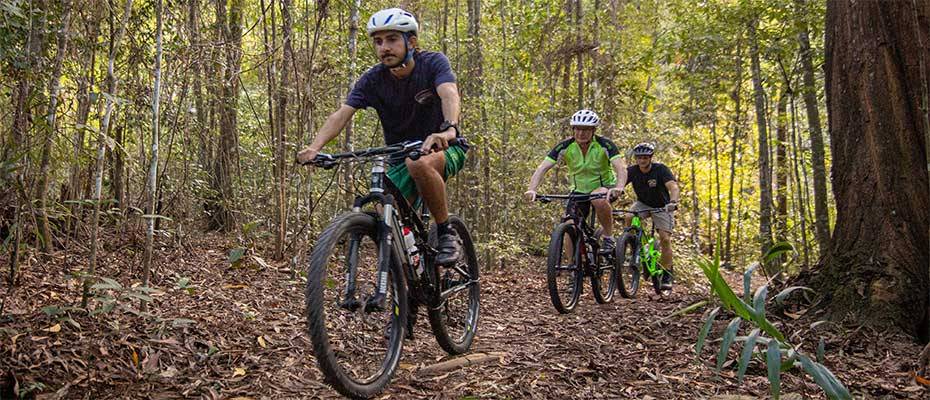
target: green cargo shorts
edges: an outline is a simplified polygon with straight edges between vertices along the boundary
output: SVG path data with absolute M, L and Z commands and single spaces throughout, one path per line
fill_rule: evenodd
M 405 162 L 390 166 L 387 172 L 387 176 L 405 198 L 412 199 L 418 194 L 416 185 L 409 172 Z M 455 144 L 444 151 L 445 156 L 444 179 L 446 181 L 457 174 L 463 168 L 466 156 L 466 150 Z

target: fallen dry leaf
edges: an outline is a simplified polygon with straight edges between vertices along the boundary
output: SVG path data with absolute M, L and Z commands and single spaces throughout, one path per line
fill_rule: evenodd
M 267 345 L 265 339 L 261 335 L 257 337 L 257 341 L 261 348 L 267 348 Z
M 235 368 L 232 376 L 233 378 L 246 375 L 246 371 L 244 368 L 240 368 L 239 367 Z
M 42 330 L 44 331 L 53 333 L 57 333 L 61 331 L 61 326 L 60 324 L 56 324 L 52 326 Z

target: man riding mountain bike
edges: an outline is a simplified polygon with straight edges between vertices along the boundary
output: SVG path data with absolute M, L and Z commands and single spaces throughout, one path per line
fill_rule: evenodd
M 626 169 L 628 180 L 633 186 L 637 199 L 631 207 L 634 212 L 658 208 L 665 208 L 666 212 L 652 213 L 653 223 L 659 235 L 661 253 L 660 264 L 662 269 L 668 272 L 662 275 L 662 289 L 671 289 L 671 278 L 673 266 L 673 253 L 671 238 L 675 222 L 673 213 L 677 208 L 680 197 L 680 190 L 675 177 L 670 169 L 663 164 L 652 161 L 655 150 L 655 145 L 648 143 L 640 143 L 632 149 L 637 165 L 631 165 Z M 632 215 L 627 220 L 626 224 L 630 226 Z
M 572 115 L 570 122 L 572 128 L 573 136 L 557 144 L 540 164 L 532 175 L 525 197 L 532 202 L 536 196 L 536 190 L 546 172 L 555 166 L 559 160 L 564 160 L 568 167 L 568 174 L 572 183 L 572 193 L 591 194 L 608 193 L 607 199 L 597 199 L 592 201 L 598 220 L 602 227 L 604 245 L 601 247 L 605 251 L 612 251 L 615 245 L 613 235 L 612 221 L 610 200 L 618 198 L 627 182 L 627 171 L 625 163 L 619 152 L 618 148 L 610 139 L 594 134 L 600 120 L 596 113 L 590 110 L 582 109 Z M 587 214 L 587 203 L 581 205 L 583 214 Z
M 409 202 L 420 195 L 437 223 L 439 238 L 437 264 L 445 266 L 453 264 L 461 257 L 461 240 L 449 221 L 445 180 L 455 175 L 464 165 L 467 146 L 448 143 L 461 135 L 457 126 L 460 113 L 460 100 L 455 77 L 447 57 L 442 53 L 419 50 L 417 33 L 419 26 L 413 15 L 399 8 L 391 8 L 376 12 L 368 21 L 367 29 L 380 63 L 372 67 L 357 80 L 343 105 L 328 117 L 311 144 L 297 154 L 298 161 L 304 163 L 314 159 L 324 146 L 339 135 L 357 110 L 370 107 L 377 111 L 387 145 L 412 140 L 423 140 L 422 150 L 425 154 L 416 161 L 410 159 L 391 165 L 386 175 Z

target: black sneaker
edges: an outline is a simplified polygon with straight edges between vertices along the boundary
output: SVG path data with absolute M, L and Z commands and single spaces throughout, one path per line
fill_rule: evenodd
M 462 245 L 461 239 L 458 235 L 454 228 L 450 226 L 447 231 L 439 236 L 439 242 L 437 248 L 438 253 L 435 261 L 437 265 L 444 266 L 448 266 L 453 265 L 460 259 L 462 251 L 461 249 Z
M 672 288 L 672 276 L 671 272 L 667 271 L 665 271 L 661 278 L 660 289 L 663 290 L 671 290 Z
M 608 254 L 612 253 L 615 249 L 615 242 L 613 238 L 606 237 L 601 241 L 603 242 L 601 246 L 600 250 L 602 254 Z

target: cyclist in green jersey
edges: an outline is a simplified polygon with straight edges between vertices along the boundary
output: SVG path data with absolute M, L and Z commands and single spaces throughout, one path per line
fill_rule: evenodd
M 570 124 L 573 132 L 573 136 L 557 144 L 537 168 L 531 178 L 525 196 L 530 202 L 535 199 L 537 188 L 546 172 L 557 164 L 559 160 L 564 160 L 568 168 L 568 175 L 572 185 L 572 192 L 587 194 L 608 193 L 608 199 L 598 199 L 592 201 L 598 220 L 603 227 L 604 250 L 610 251 L 614 245 L 610 200 L 616 199 L 622 192 L 627 183 L 627 168 L 618 148 L 610 139 L 594 134 L 600 121 L 596 113 L 590 110 L 583 109 L 572 115 Z

